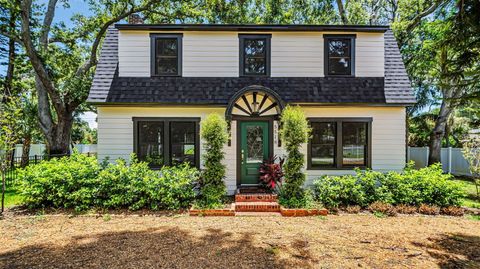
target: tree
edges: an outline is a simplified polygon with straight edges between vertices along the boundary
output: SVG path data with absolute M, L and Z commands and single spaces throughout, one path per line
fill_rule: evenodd
M 90 7 L 94 14 L 89 17 L 77 14 L 73 17 L 74 25 L 71 29 L 61 23 L 53 24 L 56 12 L 58 0 L 49 0 L 45 10 L 40 10 L 45 14 L 39 23 L 34 3 L 30 0 L 18 1 L 17 7 L 20 11 L 21 23 L 21 32 L 20 39 L 34 71 L 38 103 L 38 114 L 40 127 L 45 137 L 47 148 L 49 154 L 69 154 L 69 147 L 71 143 L 71 131 L 74 120 L 74 113 L 86 100 L 91 83 L 93 70 L 98 60 L 97 54 L 104 35 L 108 27 L 134 13 L 153 10 L 160 12 L 162 6 L 178 6 L 181 1 L 165 1 L 143 0 L 139 2 L 131 0 L 113 0 L 89 1 Z

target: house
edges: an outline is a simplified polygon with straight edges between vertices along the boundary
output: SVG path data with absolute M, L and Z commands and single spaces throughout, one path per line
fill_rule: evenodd
M 219 113 L 228 119 L 231 139 L 225 147 L 227 174 L 225 181 L 229 192 L 233 193 L 239 186 L 257 184 L 259 162 L 272 155 L 282 156 L 285 152 L 279 134 L 279 114 L 286 105 L 299 105 L 307 115 L 313 131 L 310 141 L 303 146 L 308 184 L 319 175 L 352 173 L 354 167 L 369 168 L 380 171 L 401 170 L 406 163 L 406 107 L 416 102 L 395 38 L 387 26 L 291 25 L 146 24 L 141 23 L 117 24 L 107 31 L 88 101 L 98 107 L 98 158 L 127 159 L 133 151 L 153 168 L 184 162 L 201 167 L 202 145 L 199 133 L 203 120 L 209 113 Z

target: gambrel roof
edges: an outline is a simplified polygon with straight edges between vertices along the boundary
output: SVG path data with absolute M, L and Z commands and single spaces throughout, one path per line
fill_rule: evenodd
M 118 29 L 110 27 L 107 32 L 101 51 L 91 90 L 87 101 L 94 104 L 158 104 L 213 105 L 226 106 L 230 97 L 243 88 L 252 85 L 258 85 L 266 87 L 276 92 L 286 103 L 307 104 L 359 104 L 382 105 L 409 105 L 415 103 L 415 98 L 400 53 L 397 43 L 390 29 L 383 27 L 373 28 L 374 31 L 385 31 L 385 77 L 240 77 L 118 77 Z M 366 31 L 364 27 L 358 26 L 358 31 Z

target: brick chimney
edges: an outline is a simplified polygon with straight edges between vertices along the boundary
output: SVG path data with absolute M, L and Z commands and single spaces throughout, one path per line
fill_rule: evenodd
M 131 24 L 142 24 L 144 23 L 143 18 L 141 18 L 139 14 L 132 14 L 128 16 L 128 23 Z

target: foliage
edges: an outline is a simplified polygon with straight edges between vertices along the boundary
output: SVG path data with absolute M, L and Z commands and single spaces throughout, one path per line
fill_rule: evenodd
M 266 160 L 264 160 L 259 169 L 260 178 L 260 182 L 268 189 L 273 191 L 280 185 L 284 175 L 282 168 L 285 159 L 274 156 Z M 279 159 L 277 163 L 277 159 Z
M 92 207 L 109 208 L 127 208 L 134 210 L 145 208 L 156 210 L 163 209 L 176 209 L 189 207 L 194 198 L 193 184 L 199 177 L 197 169 L 190 167 L 186 164 L 173 167 L 164 167 L 159 171 L 152 171 L 145 162 L 139 162 L 133 154 L 129 165 L 123 160 L 118 160 L 114 163 L 108 164 L 104 167 L 98 164 L 96 158 L 75 153 L 71 157 L 56 158 L 30 166 L 23 170 L 21 187 L 25 204 L 33 208 L 47 207 L 66 208 L 73 208 L 77 210 L 85 210 Z
M 373 202 L 373 203 L 369 205 L 368 209 L 373 213 L 381 213 L 388 216 L 395 216 L 397 212 L 396 211 L 395 207 L 390 204 L 385 203 L 376 201 L 378 202 Z
M 466 142 L 465 140 L 464 146 L 462 152 L 465 158 L 469 162 L 469 167 L 471 174 L 475 177 L 474 182 L 476 186 L 477 197 L 480 201 L 480 135 L 470 137 Z
M 426 204 L 442 206 L 459 205 L 463 193 L 460 185 L 453 181 L 451 175 L 442 173 L 441 165 L 438 164 L 418 170 L 414 170 L 411 166 L 407 167 L 403 173 L 391 172 L 385 174 L 368 170 L 364 171 L 357 170 L 355 175 L 335 176 L 326 176 L 319 179 L 314 182 L 316 199 L 327 207 L 333 207 L 353 205 L 359 205 L 363 207 L 375 202 L 379 202 L 396 205 L 400 204 L 417 206 L 421 204 Z
M 307 142 L 310 134 L 310 127 L 303 111 L 298 107 L 287 106 L 283 111 L 281 115 L 281 125 L 280 134 L 284 143 L 284 147 L 287 153 L 287 158 L 283 167 L 285 178 L 285 182 L 282 186 L 280 194 L 280 200 L 281 204 L 287 207 L 298 207 L 302 208 L 307 206 L 308 199 L 303 188 L 306 176 L 302 171 L 304 164 L 304 155 L 300 150 L 301 145 Z
M 438 206 L 425 204 L 421 204 L 418 209 L 418 212 L 422 214 L 429 215 L 437 215 L 440 213 L 440 209 Z
M 207 116 L 205 120 L 202 122 L 201 131 L 201 138 L 203 139 L 205 152 L 203 155 L 204 165 L 204 169 L 202 172 L 200 186 L 200 198 L 197 206 L 209 208 L 221 206 L 223 205 L 223 199 L 226 193 L 226 187 L 224 181 L 226 171 L 226 167 L 222 162 L 225 157 L 225 154 L 223 148 L 228 139 L 227 124 L 225 120 L 219 115 L 214 113 Z

